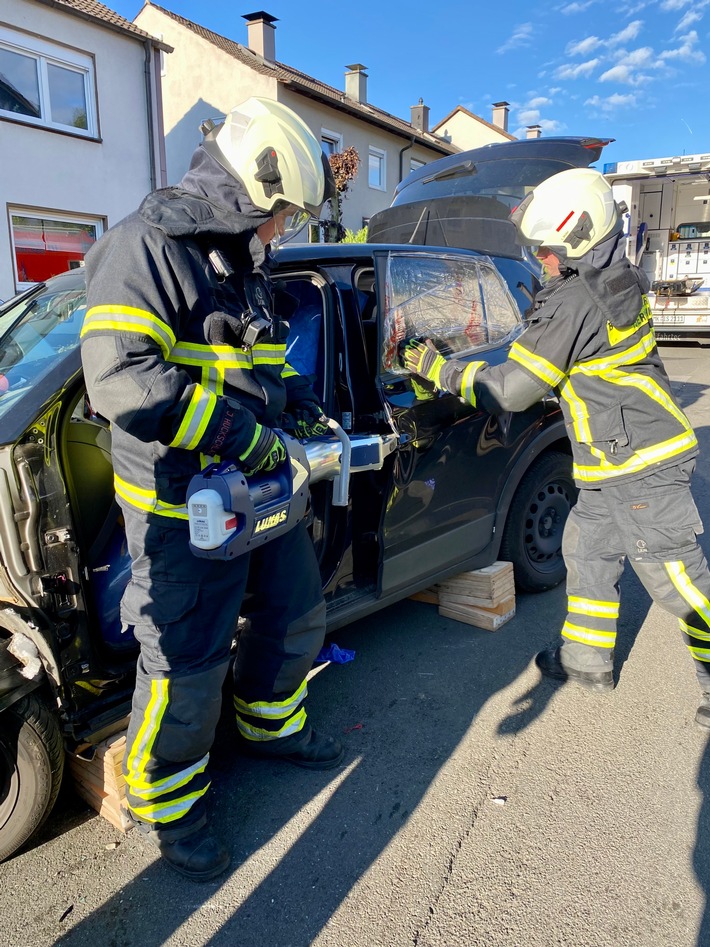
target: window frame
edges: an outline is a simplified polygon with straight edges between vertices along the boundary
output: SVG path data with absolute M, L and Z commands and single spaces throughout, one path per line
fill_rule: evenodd
M 387 151 L 370 145 L 368 151 L 368 187 L 375 190 L 382 191 L 386 191 L 387 169 Z M 381 176 L 380 174 L 381 184 L 376 184 L 371 183 L 370 174 L 370 159 L 374 157 L 379 158 L 380 160 Z
M 96 243 L 106 230 L 106 217 L 78 214 L 68 211 L 60 211 L 7 204 L 7 218 L 13 274 L 16 291 L 18 293 L 37 285 L 38 281 L 21 280 L 17 263 L 17 250 L 13 220 L 14 216 L 26 217 L 57 221 L 63 223 L 94 225 L 96 233 Z
M 0 109 L 0 120 L 11 121 L 91 139 L 98 138 L 98 118 L 96 100 L 96 73 L 94 56 L 56 43 L 0 26 L 0 48 L 36 61 L 37 70 L 40 117 L 33 116 Z M 51 89 L 48 71 L 49 64 L 82 77 L 86 112 L 87 129 L 52 120 L 51 115 Z
M 327 156 L 334 153 L 341 153 L 343 146 L 343 136 L 342 134 L 323 127 L 321 127 L 321 135 L 320 139 L 321 147 L 326 155 Z M 326 143 L 333 145 L 332 151 L 327 151 L 322 147 Z

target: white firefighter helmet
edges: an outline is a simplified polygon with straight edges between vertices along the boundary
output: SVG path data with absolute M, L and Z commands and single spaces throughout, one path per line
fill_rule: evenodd
M 242 182 L 254 207 L 268 213 L 303 211 L 309 216 L 318 217 L 325 201 L 336 194 L 332 171 L 317 139 L 302 119 L 289 108 L 275 101 L 258 97 L 252 97 L 233 109 L 219 126 L 208 123 L 203 128 L 206 132 L 203 147 L 232 175 Z
M 520 244 L 533 247 L 547 247 L 559 255 L 561 259 L 579 259 L 613 232 L 619 220 L 619 209 L 615 203 L 611 186 L 600 172 L 590 168 L 576 168 L 559 172 L 537 185 L 511 214 L 510 218 L 516 227 Z

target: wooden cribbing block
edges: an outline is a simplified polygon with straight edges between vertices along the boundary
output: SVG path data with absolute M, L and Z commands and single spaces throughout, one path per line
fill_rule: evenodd
M 515 599 L 513 598 L 492 609 L 481 608 L 468 605 L 454 604 L 440 604 L 438 611 L 441 616 L 449 618 L 481 628 L 485 630 L 495 631 L 515 616 Z
M 514 595 L 515 591 L 513 568 L 512 563 L 498 561 L 491 566 L 459 574 L 437 585 L 439 600 L 448 595 L 466 596 L 479 601 L 482 607 L 490 607 L 498 604 Z
M 122 764 L 126 746 L 125 730 L 108 738 L 97 744 L 95 753 L 90 762 L 73 754 L 68 754 L 68 767 L 73 779 L 77 794 L 103 817 L 125 834 L 132 825 L 125 808 L 125 782 L 122 772 Z

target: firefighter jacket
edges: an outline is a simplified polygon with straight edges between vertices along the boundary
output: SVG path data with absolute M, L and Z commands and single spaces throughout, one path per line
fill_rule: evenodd
M 621 234 L 615 234 L 578 261 L 570 261 L 560 277 L 553 279 L 537 295 L 527 328 L 513 343 L 506 361 L 495 367 L 481 361 L 448 363 L 441 376 L 444 386 L 469 402 L 497 414 L 506 410 L 525 410 L 552 388 L 558 394 L 572 447 L 575 479 L 579 486 L 595 486 L 643 477 L 653 469 L 675 464 L 698 454 L 697 440 L 687 418 L 672 396 L 670 383 L 656 345 L 649 304 L 645 293 L 649 285 L 644 273 L 625 259 Z
M 308 383 L 284 362 L 289 324 L 274 314 L 264 248 L 255 230 L 270 217 L 251 205 L 242 186 L 200 147 L 179 187 L 152 192 L 136 211 L 108 231 L 87 254 L 87 312 L 82 332 L 82 358 L 91 407 L 111 422 L 115 490 L 119 501 L 173 526 L 187 526 L 186 490 L 192 476 L 214 459 L 236 459 L 250 447 L 258 423 L 276 427 L 287 404 L 316 399 Z

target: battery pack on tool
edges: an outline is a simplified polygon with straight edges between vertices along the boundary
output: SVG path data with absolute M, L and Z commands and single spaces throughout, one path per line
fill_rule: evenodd
M 305 516 L 308 500 L 309 467 L 305 450 L 297 440 L 283 436 L 288 459 L 271 472 L 247 476 L 234 463 L 227 461 L 210 465 L 192 479 L 188 488 L 187 503 L 191 550 L 196 556 L 214 559 L 231 559 L 244 554 L 289 531 Z

